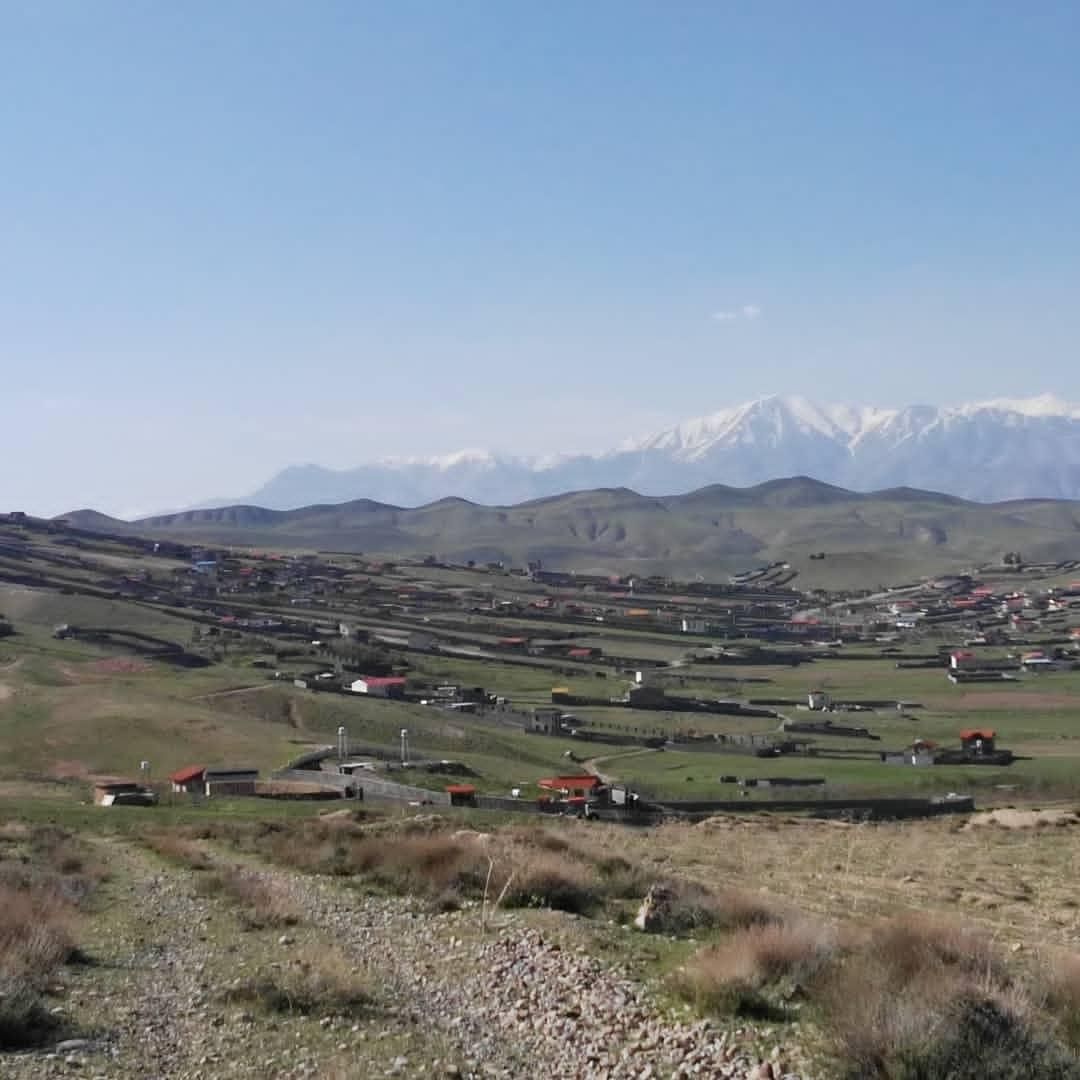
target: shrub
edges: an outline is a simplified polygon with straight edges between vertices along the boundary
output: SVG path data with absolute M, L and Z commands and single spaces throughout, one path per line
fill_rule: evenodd
M 679 935 L 707 930 L 722 929 L 733 930 L 756 926 L 779 924 L 785 917 L 773 903 L 756 894 L 734 889 L 714 892 L 693 881 L 680 879 L 653 885 L 646 897 L 648 908 L 645 929 L 651 932 Z
M 834 955 L 834 936 L 828 928 L 807 922 L 793 924 L 770 923 L 749 925 L 732 932 L 719 942 L 700 950 L 671 977 L 674 992 L 701 1011 L 747 1015 L 755 1008 L 760 1015 L 767 1001 L 762 990 L 785 979 L 795 985 L 814 979 Z
M 24 864 L 3 863 L 0 884 L 0 1042 L 0 1050 L 37 1046 L 53 1037 L 61 1023 L 41 1002 L 40 991 L 54 969 L 74 954 L 74 908 L 65 888 L 65 879 L 53 871 Z
M 299 921 L 299 913 L 292 899 L 280 883 L 269 877 L 236 867 L 229 867 L 207 875 L 199 880 L 199 891 L 206 895 L 224 895 L 240 907 L 239 915 L 242 926 L 246 929 L 263 929 L 293 925 Z
M 853 942 L 843 961 L 831 967 L 815 989 L 825 1024 L 851 1078 L 883 1077 L 892 1080 L 925 1080 L 944 1076 L 956 1080 L 1018 1080 L 1022 1077 L 1080 1077 L 1073 1068 L 1062 1048 L 1035 1031 L 1029 1018 L 1030 1004 L 987 939 L 959 925 L 922 916 L 905 916 L 881 922 Z
M 900 981 L 915 977 L 921 972 L 939 967 L 965 973 L 976 978 L 995 982 L 1003 986 L 1009 984 L 1009 977 L 1002 960 L 992 943 L 984 934 L 955 922 L 918 914 L 906 914 L 877 923 L 870 931 L 873 950 L 882 964 Z
M 931 1039 L 916 1047 L 902 1049 L 884 1074 L 896 1080 L 1028 1080 L 1035 1077 L 1045 1080 L 1079 1080 L 1080 1064 L 1060 1046 L 1033 1030 L 1029 1023 L 991 998 L 970 994 L 954 1002 Z
M 159 855 L 171 862 L 197 870 L 208 870 L 211 865 L 210 854 L 195 841 L 175 832 L 158 832 L 149 834 L 143 837 L 144 844 Z
M 0 909 L 3 913 L 0 923 L 0 976 L 45 976 L 66 959 L 74 949 L 72 907 L 55 888 L 45 885 L 20 888 L 0 882 Z
M 513 858 L 511 874 L 503 901 L 506 907 L 542 907 L 586 915 L 603 901 L 603 889 L 596 870 L 567 855 L 547 850 L 533 852 L 525 850 L 516 852 Z M 501 880 L 507 881 L 505 872 Z
M 1049 965 L 1045 987 L 1046 1007 L 1055 1019 L 1059 1032 L 1067 1044 L 1075 1049 L 1080 1048 L 1080 956 L 1072 953 L 1055 958 Z
M 223 997 L 226 1002 L 254 1005 L 268 1012 L 352 1016 L 369 1011 L 373 1005 L 373 999 L 364 980 L 339 953 L 313 952 L 301 956 L 287 966 L 262 973 L 251 979 L 239 981 L 225 991 Z
M 32 983 L 25 978 L 0 976 L 0 1051 L 13 1050 L 39 1046 L 55 1038 L 61 1026 L 61 1021 L 46 1008 Z
M 346 857 L 351 872 L 366 876 L 379 886 L 395 892 L 430 897 L 446 897 L 450 895 L 476 895 L 482 889 L 488 866 L 486 857 L 472 845 L 456 840 L 444 833 L 407 835 L 395 838 L 381 836 L 361 839 L 346 847 Z

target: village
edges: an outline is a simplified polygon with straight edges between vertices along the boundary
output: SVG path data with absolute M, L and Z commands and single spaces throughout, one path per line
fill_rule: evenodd
M 800 591 L 793 563 L 770 564 L 714 582 L 559 572 L 539 565 L 450 565 L 434 557 L 393 561 L 350 555 L 223 550 L 98 534 L 14 514 L 0 519 L 0 581 L 162 612 L 188 627 L 186 637 L 155 635 L 122 624 L 56 623 L 52 638 L 189 670 L 211 667 L 253 671 L 260 686 L 322 701 L 356 701 L 360 711 L 334 728 L 335 738 L 262 771 L 251 763 L 180 760 L 152 785 L 146 775 L 100 775 L 93 792 L 99 805 L 151 804 L 162 798 L 344 798 L 645 820 L 744 806 L 905 815 L 969 809 L 972 793 L 958 794 L 955 767 L 1008 768 L 1016 759 L 1024 724 L 998 715 L 938 719 L 929 732 L 919 717 L 942 712 L 930 704 L 989 685 L 1015 689 L 1022 709 L 1022 687 L 1047 687 L 1080 668 L 1080 567 L 1076 562 L 1030 566 L 1015 561 L 875 591 Z M 558 770 L 522 774 L 505 783 L 427 745 L 425 714 L 468 727 L 482 748 L 486 732 L 546 740 Z M 678 791 L 642 768 L 661 756 L 717 763 L 712 779 Z M 944 790 L 908 790 L 898 771 L 932 767 Z M 362 702 L 379 703 L 378 738 L 365 724 Z M 104 564 L 94 553 L 104 543 L 130 556 Z

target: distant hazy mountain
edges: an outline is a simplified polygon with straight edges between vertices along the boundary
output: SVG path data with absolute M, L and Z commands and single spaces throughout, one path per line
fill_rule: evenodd
M 527 458 L 470 450 L 435 458 L 386 459 L 341 472 L 310 465 L 288 467 L 241 501 L 277 510 L 365 498 L 401 506 L 423 505 L 447 497 L 460 497 L 490 505 L 509 504 L 575 490 L 626 487 L 645 495 L 670 495 L 717 483 L 742 486 L 758 484 L 777 477 L 801 474 L 861 492 L 901 486 L 928 489 L 982 501 L 1037 497 L 1080 498 L 1080 409 L 1049 397 L 993 401 L 948 408 L 917 406 L 895 409 L 816 404 L 798 396 L 773 396 L 708 415 L 646 438 L 631 440 L 604 454 Z

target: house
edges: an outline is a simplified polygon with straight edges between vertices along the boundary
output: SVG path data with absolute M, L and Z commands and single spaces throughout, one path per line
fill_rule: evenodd
M 955 650 L 950 655 L 950 666 L 952 670 L 972 670 L 978 667 L 978 658 L 974 652 L 966 650 Z
M 558 735 L 561 730 L 560 718 L 563 710 L 557 708 L 535 707 L 530 715 L 528 728 L 530 732 L 548 735 Z
M 446 785 L 445 791 L 450 796 L 450 806 L 471 806 L 475 807 L 477 804 L 476 797 L 477 791 L 475 786 L 467 784 Z
M 523 652 L 526 648 L 528 643 L 526 637 L 515 636 L 511 637 L 501 637 L 496 643 L 496 647 L 503 650 L 507 650 Z
M 259 772 L 255 768 L 218 766 L 205 768 L 204 773 L 205 793 L 207 797 L 230 795 L 255 795 Z
M 691 634 L 706 634 L 708 631 L 708 624 L 706 620 L 702 618 L 690 617 L 683 617 L 681 621 L 681 632 Z
M 959 735 L 962 747 L 965 752 L 975 755 L 989 754 L 994 752 L 996 732 L 991 729 L 965 729 L 960 731 Z
M 192 765 L 178 770 L 169 775 L 173 793 L 200 793 L 204 792 L 206 766 Z
M 405 677 L 376 677 L 370 676 L 354 680 L 350 685 L 351 692 L 377 697 L 401 699 L 404 695 L 406 682 Z
M 571 776 L 560 776 L 545 778 L 538 781 L 538 786 L 545 790 L 562 794 L 569 797 L 582 797 L 595 791 L 601 784 L 600 778 L 590 774 Z
M 667 701 L 665 691 L 663 687 L 652 685 L 635 685 L 628 691 L 628 703 L 631 708 L 663 708 Z
M 568 658 L 576 660 L 587 660 L 599 658 L 602 652 L 601 648 L 595 647 L 574 646 L 568 649 L 566 654 Z
M 93 795 L 94 804 L 102 806 L 116 806 L 125 805 L 146 806 L 153 805 L 159 800 L 156 792 L 130 780 L 115 778 L 103 778 L 95 781 Z
M 1033 673 L 1047 671 L 1068 667 L 1068 663 L 1059 661 L 1053 657 L 1047 656 L 1043 650 L 1033 650 L 1023 654 L 1021 658 L 1021 665 L 1026 672 Z
M 812 690 L 808 693 L 808 708 L 813 711 L 821 711 L 829 709 L 832 703 L 830 695 L 825 691 L 820 689 Z

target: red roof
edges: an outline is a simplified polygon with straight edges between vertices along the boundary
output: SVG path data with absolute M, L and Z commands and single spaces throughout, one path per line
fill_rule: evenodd
M 959 736 L 962 741 L 979 738 L 986 739 L 991 739 L 995 738 L 995 731 L 991 729 L 964 729 L 960 731 Z
M 444 790 L 449 794 L 454 795 L 472 795 L 476 793 L 476 787 L 472 785 L 463 784 L 447 785 Z
M 201 765 L 192 765 L 178 770 L 169 775 L 170 781 L 180 784 L 185 783 L 201 778 L 205 772 L 206 767 Z
M 580 775 L 578 776 L 561 776 L 545 778 L 538 781 L 539 787 L 551 790 L 575 790 L 579 789 L 588 790 L 600 785 L 600 781 L 598 777 L 591 775 Z
M 568 650 L 567 656 L 571 657 L 582 658 L 587 658 L 592 656 L 593 651 L 591 648 L 581 647 L 576 647 Z
M 363 677 L 362 680 L 369 688 L 374 687 L 389 687 L 404 686 L 406 682 L 405 677 Z

